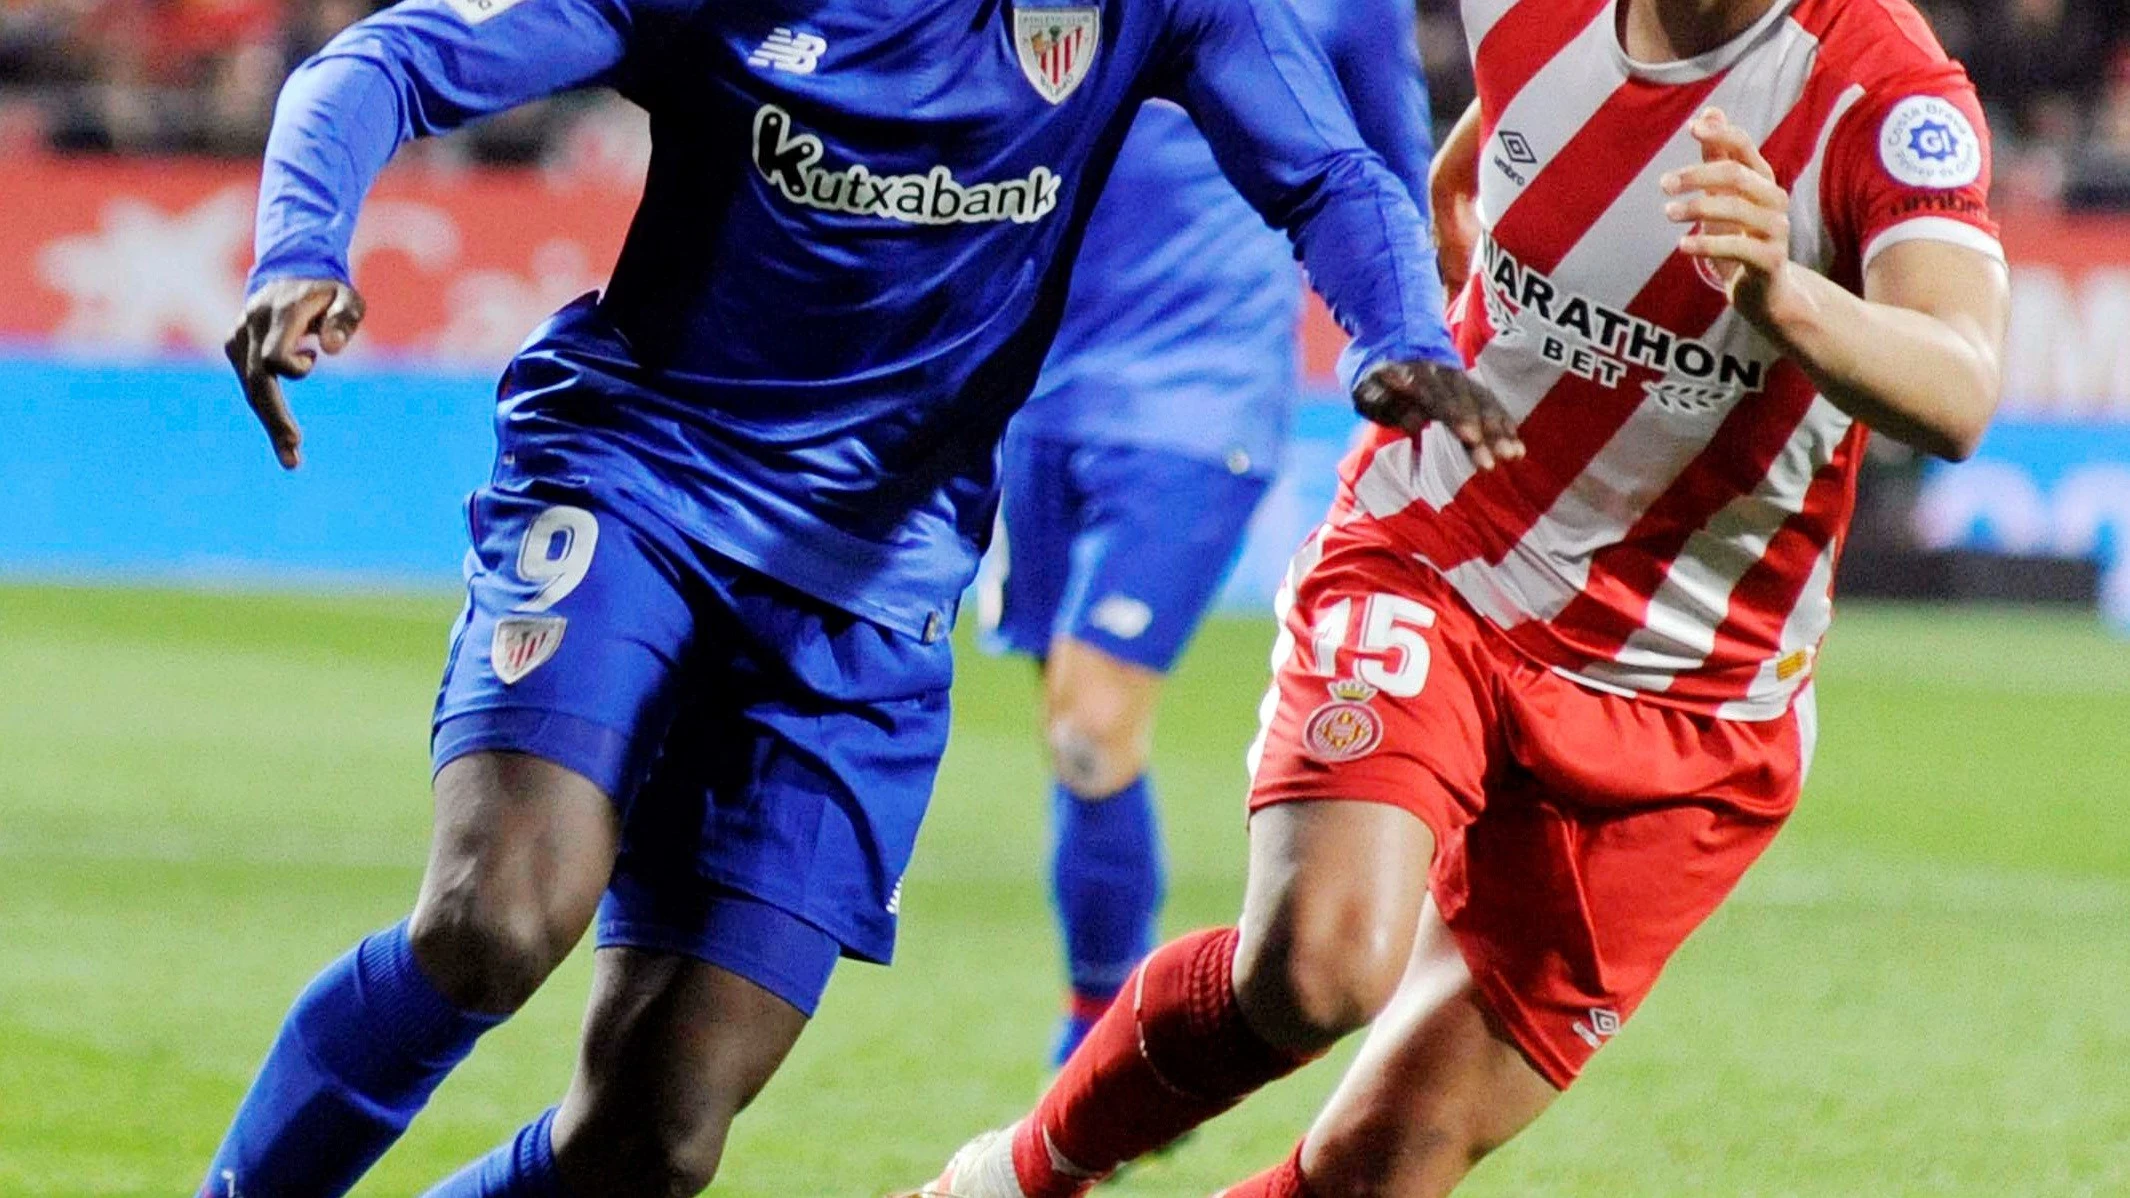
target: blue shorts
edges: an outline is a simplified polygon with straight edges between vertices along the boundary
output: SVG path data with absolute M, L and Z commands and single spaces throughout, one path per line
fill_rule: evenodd
M 1233 472 L 1221 463 L 1160 449 L 1117 444 L 1081 443 L 1010 432 L 1004 446 L 1002 530 L 982 575 L 981 607 L 985 646 L 1045 658 L 1054 639 L 1066 635 L 1133 664 L 1163 673 L 1174 665 L 1238 554 L 1251 516 L 1272 482 L 1262 474 Z
M 811 1014 L 839 955 L 886 963 L 893 951 L 900 885 L 947 740 L 951 644 L 926 643 L 864 621 L 688 541 L 650 509 L 578 477 L 491 484 L 469 499 L 468 605 L 456 628 L 436 711 L 432 748 L 435 768 L 474 751 L 510 751 L 541 757 L 584 775 L 609 794 L 623 818 L 621 853 L 598 922 L 598 942 L 690 955 L 743 975 Z

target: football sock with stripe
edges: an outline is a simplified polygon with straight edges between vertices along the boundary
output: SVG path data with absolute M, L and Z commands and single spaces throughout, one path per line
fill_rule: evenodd
M 556 1111 L 551 1109 L 519 1131 L 513 1139 L 429 1191 L 425 1198 L 566 1198 L 567 1192 L 557 1171 L 552 1144 L 552 1126 Z
M 1072 1000 L 1058 1032 L 1053 1063 L 1062 1065 L 1113 999 L 1125 978 L 1151 948 L 1164 887 L 1159 834 L 1150 779 L 1142 774 L 1114 793 L 1094 800 L 1079 796 L 1060 783 L 1054 785 L 1053 898 L 1065 945 Z
M 1255 1090 L 1296 1070 L 1313 1058 L 1269 1045 L 1245 1022 L 1231 981 L 1239 933 L 1233 928 L 1198 931 L 1158 948 L 1126 982 L 1121 993 L 1056 1078 L 1032 1115 L 1018 1125 L 1013 1144 L 1014 1171 L 1027 1198 L 1075 1198 L 1122 1163 L 1161 1147 L 1229 1109 Z
M 277 1194 L 332 1198 L 348 1191 L 402 1133 L 446 1075 L 468 1055 L 478 1037 L 505 1017 L 461 1011 L 441 994 L 418 968 L 404 922 L 371 936 L 319 974 L 296 1000 L 210 1167 L 202 1198 Z

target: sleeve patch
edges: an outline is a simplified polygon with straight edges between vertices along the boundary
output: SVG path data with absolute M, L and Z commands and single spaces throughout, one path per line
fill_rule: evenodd
M 1980 137 L 1967 117 L 1955 104 L 1935 96 L 1913 96 L 1895 105 L 1886 116 L 1879 134 L 1879 155 L 1882 165 L 1895 180 L 1908 186 L 1946 190 L 1968 187 L 1979 179 L 1984 165 Z
M 446 0 L 448 6 L 469 25 L 476 26 L 499 15 L 522 2 L 522 0 Z

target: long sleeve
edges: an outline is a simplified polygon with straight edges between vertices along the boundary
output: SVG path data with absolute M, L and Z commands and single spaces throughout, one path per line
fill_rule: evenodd
M 633 13 L 619 0 L 410 0 L 350 27 L 291 76 L 280 96 L 263 166 L 250 287 L 281 277 L 325 277 L 348 281 L 347 253 L 362 200 L 377 174 L 401 144 L 552 94 L 610 78 L 626 58 Z
M 1427 218 L 1427 176 L 1434 150 L 1431 109 L 1420 56 L 1417 7 L 1413 0 L 1345 0 L 1336 35 L 1325 46 L 1351 107 L 1361 139 L 1382 157 Z
M 1228 177 L 1267 221 L 1289 234 L 1314 286 L 1355 341 L 1340 362 L 1348 385 L 1369 367 L 1389 358 L 1461 364 L 1443 320 L 1444 299 L 1424 221 L 1409 191 L 1362 140 L 1329 60 L 1283 0 L 1179 0 L 1174 16 L 1177 45 L 1170 91 L 1192 114 Z

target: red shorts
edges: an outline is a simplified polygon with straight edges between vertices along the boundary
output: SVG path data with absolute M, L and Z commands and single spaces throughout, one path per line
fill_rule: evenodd
M 1643 1000 L 1668 958 L 1731 890 L 1795 806 L 1809 754 L 1810 692 L 1784 718 L 1763 722 L 1731 721 L 1589 688 L 1522 655 L 1428 566 L 1371 538 L 1366 527 L 1327 530 L 1302 553 L 1323 555 L 1297 584 L 1275 657 L 1277 672 L 1253 762 L 1252 810 L 1285 802 L 1334 799 L 1379 802 L 1410 810 L 1433 830 L 1438 845 L 1430 878 L 1433 895 L 1485 999 L 1531 1063 L 1562 1089 Z

